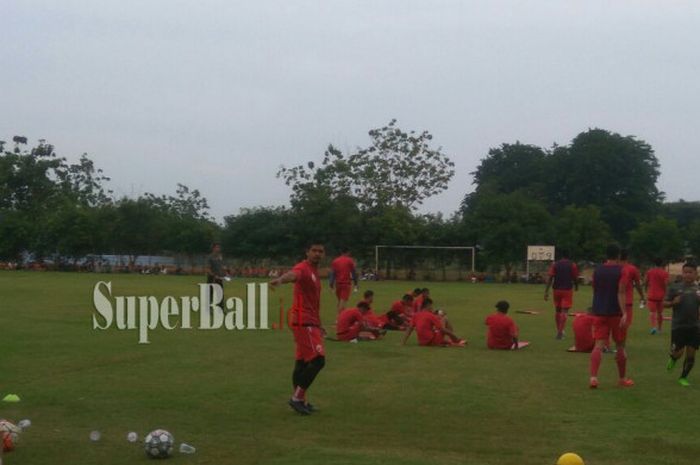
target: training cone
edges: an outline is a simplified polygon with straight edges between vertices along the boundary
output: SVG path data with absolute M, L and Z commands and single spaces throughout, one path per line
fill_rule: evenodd
M 578 455 L 574 453 L 565 453 L 557 461 L 556 465 L 584 465 L 583 459 Z
M 14 394 L 7 394 L 3 399 L 4 402 L 20 402 L 20 399 L 18 395 Z

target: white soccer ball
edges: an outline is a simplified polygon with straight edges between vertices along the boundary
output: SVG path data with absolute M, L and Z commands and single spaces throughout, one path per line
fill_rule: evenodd
M 9 421 L 4 419 L 0 419 L 0 447 L 6 452 L 14 450 L 15 446 L 18 442 L 19 436 L 22 431 L 20 428 Z
M 157 429 L 148 434 L 145 438 L 144 441 L 145 450 L 147 455 L 152 458 L 166 458 L 171 456 L 173 452 L 175 440 L 172 434 L 165 430 L 161 429 Z

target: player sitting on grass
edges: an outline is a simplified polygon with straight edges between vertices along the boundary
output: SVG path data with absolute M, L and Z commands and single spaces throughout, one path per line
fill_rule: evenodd
M 430 298 L 430 292 L 428 288 L 424 288 L 422 289 L 418 289 L 414 290 L 413 310 L 415 314 L 421 310 L 424 299 Z M 417 296 L 415 295 L 416 291 L 419 291 Z
M 593 329 L 594 318 L 589 312 L 584 314 L 577 314 L 573 322 L 572 327 L 574 334 L 575 344 L 567 350 L 570 352 L 591 352 L 594 346 Z
M 380 328 L 367 323 L 365 317 L 370 308 L 368 303 L 364 301 L 360 301 L 355 308 L 349 308 L 342 310 L 338 318 L 338 322 L 336 332 L 337 339 L 341 341 L 366 340 L 375 340 L 383 334 Z
M 363 293 L 363 299 L 362 301 L 366 303 L 368 307 L 368 309 L 363 315 L 364 320 L 366 325 L 373 327 L 379 328 L 383 328 L 387 321 L 384 315 L 380 316 L 376 315 L 372 309 L 374 294 L 373 290 L 368 290 Z
M 673 308 L 671 339 L 671 352 L 667 367 L 669 373 L 685 351 L 685 358 L 679 384 L 686 387 L 690 385 L 687 378 L 694 365 L 696 352 L 700 345 L 699 313 L 700 309 L 700 287 L 696 284 L 697 276 L 697 267 L 695 263 L 685 263 L 682 270 L 682 283 L 670 286 L 663 306 Z
M 387 322 L 384 327 L 385 329 L 402 330 L 406 329 L 410 320 L 410 316 L 408 315 L 412 313 L 413 296 L 409 294 L 405 294 L 401 300 L 397 300 L 392 304 L 390 310 L 385 315 Z
M 420 346 L 456 346 L 463 347 L 466 345 L 466 341 L 456 336 L 452 330 L 450 324 L 444 315 L 433 312 L 432 306 L 433 302 L 430 298 L 424 298 L 422 305 L 421 310 L 414 315 L 411 325 L 405 335 L 402 342 L 404 346 L 415 328 Z M 449 341 L 445 338 L 449 337 Z
M 490 349 L 505 350 L 516 350 L 520 348 L 518 341 L 518 329 L 514 321 L 507 315 L 509 308 L 509 303 L 504 300 L 497 302 L 495 307 L 497 311 L 487 317 L 484 323 L 488 326 L 487 335 L 487 346 Z

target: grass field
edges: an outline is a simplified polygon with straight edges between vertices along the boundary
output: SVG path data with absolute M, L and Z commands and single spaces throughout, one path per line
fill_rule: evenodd
M 637 311 L 629 339 L 629 373 L 638 385 L 627 390 L 617 388 L 614 358 L 606 354 L 601 370 L 601 389 L 592 392 L 587 388 L 589 356 L 565 352 L 572 340 L 556 341 L 550 305 L 542 301 L 543 286 L 451 283 L 430 283 L 435 304 L 447 310 L 458 334 L 471 343 L 466 349 L 420 348 L 414 336 L 407 347 L 400 346 L 401 333 L 390 333 L 384 341 L 358 344 L 327 343 L 327 364 L 308 394 L 322 411 L 310 417 L 297 417 L 285 403 L 291 392 L 293 341 L 288 331 L 241 331 L 159 330 L 151 333 L 151 345 L 138 345 L 136 331 L 92 331 L 92 289 L 97 280 L 111 280 L 114 295 L 195 295 L 195 277 L 0 272 L 0 396 L 15 392 L 23 398 L 21 404 L 0 403 L 0 417 L 33 420 L 16 451 L 4 456 L 5 465 L 107 465 L 149 463 L 140 445 L 126 442 L 127 431 L 143 434 L 160 426 L 172 432 L 176 439 L 198 447 L 195 456 L 174 455 L 169 464 L 388 464 L 553 465 L 561 452 L 574 451 L 584 457 L 587 465 L 692 464 L 700 463 L 700 441 L 696 436 L 700 398 L 700 369 L 690 375 L 698 384 L 684 390 L 665 370 L 668 335 L 648 336 L 646 311 Z M 509 299 L 513 309 L 543 309 L 539 316 L 512 314 L 521 329 L 521 338 L 534 344 L 522 352 L 486 351 L 483 321 L 498 299 Z M 375 308 L 381 311 L 415 283 L 384 282 L 370 284 L 376 293 Z M 324 320 L 332 321 L 334 298 L 326 288 L 322 296 Z M 589 306 L 591 288 L 583 288 L 575 297 L 575 310 Z M 243 295 L 244 281 L 229 282 L 226 295 Z M 291 302 L 291 285 L 271 297 L 271 318 L 279 295 Z M 94 444 L 87 437 L 93 428 L 102 432 L 102 440 Z

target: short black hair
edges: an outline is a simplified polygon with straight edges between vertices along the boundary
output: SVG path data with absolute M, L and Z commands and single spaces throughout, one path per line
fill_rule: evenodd
M 349 253 L 349 248 L 345 246 L 344 246 L 340 248 L 340 253 L 343 254 Z
M 559 254 L 562 259 L 569 258 L 570 258 L 569 254 L 570 255 L 568 250 L 563 248 L 561 249 Z
M 423 294 L 427 292 L 428 293 L 431 291 L 427 288 L 423 288 L 421 291 L 422 294 L 423 292 Z
M 410 294 L 406 294 L 402 296 L 402 301 L 413 301 L 413 296 Z
M 361 308 L 368 309 L 370 308 L 368 303 L 364 301 L 361 301 L 356 304 L 357 308 Z
M 323 241 L 315 239 L 314 240 L 310 240 L 305 242 L 304 250 L 307 251 L 311 249 L 314 245 L 319 245 L 325 248 L 324 243 L 324 241 Z
M 627 260 L 629 256 L 629 250 L 626 248 L 624 248 L 620 250 L 620 259 L 623 260 Z
M 497 302 L 495 306 L 498 311 L 502 313 L 507 313 L 509 309 L 510 306 L 508 302 L 504 300 L 502 300 Z
M 363 294 L 363 295 L 365 298 L 369 297 L 374 296 L 374 291 L 370 290 L 366 290 Z
M 432 299 L 428 298 L 425 298 L 422 303 L 421 305 L 421 309 L 427 308 L 428 307 L 433 304 L 433 303 Z
M 658 267 L 661 267 L 663 264 L 663 260 L 659 257 L 657 257 L 653 259 L 653 263 Z
M 422 293 L 422 289 L 420 288 L 416 288 L 413 290 L 414 294 L 418 294 L 417 295 Z
M 619 259 L 620 255 L 620 249 L 619 245 L 612 243 L 614 244 L 609 244 L 606 248 L 606 258 L 609 259 L 614 260 Z
M 697 265 L 694 261 L 690 260 L 688 260 L 683 264 L 683 268 L 691 268 L 697 271 Z

